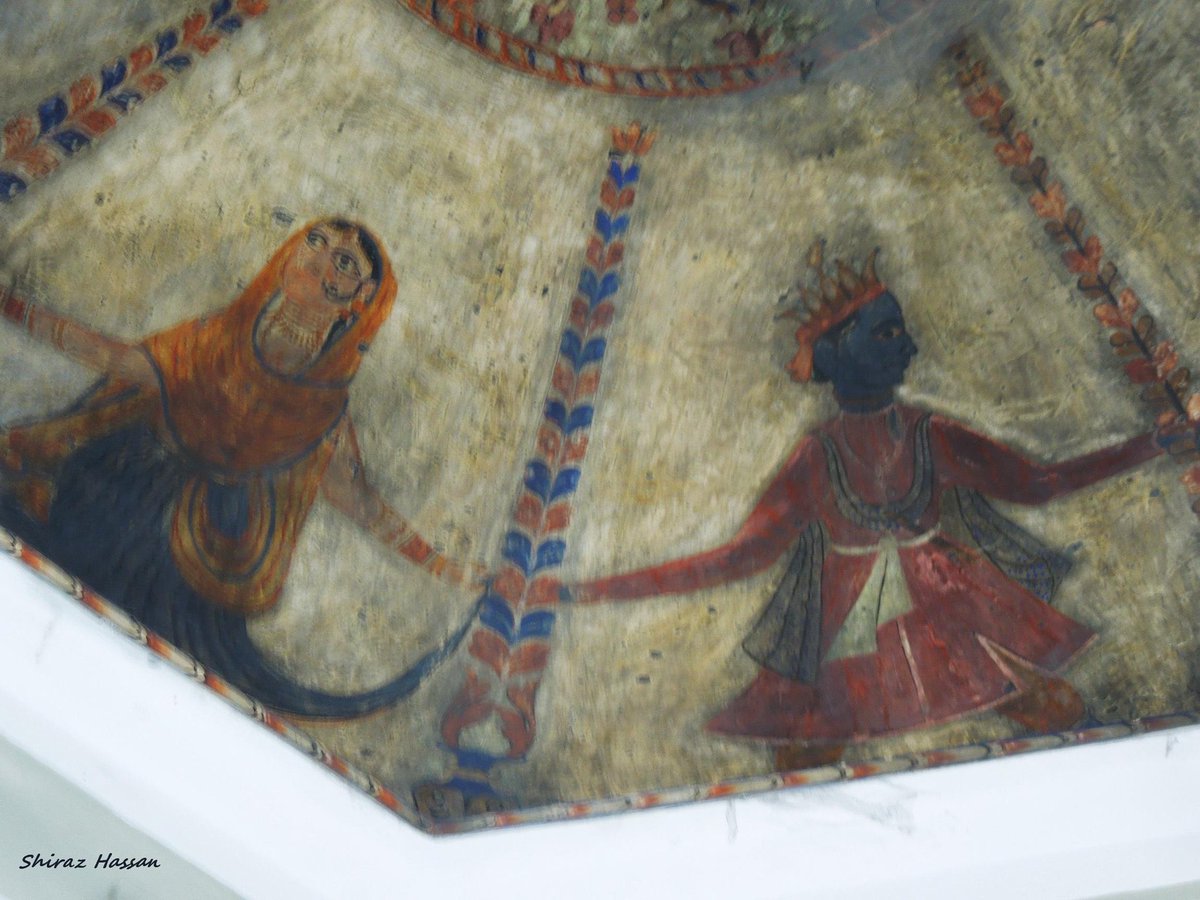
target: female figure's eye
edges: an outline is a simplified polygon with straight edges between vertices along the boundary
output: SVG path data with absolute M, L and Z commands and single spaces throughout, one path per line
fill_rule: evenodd
M 334 261 L 336 269 L 341 273 L 357 277 L 359 273 L 357 264 L 354 258 L 348 254 L 336 254 Z
M 323 248 L 327 243 L 327 241 L 321 233 L 317 231 L 312 231 L 307 236 L 306 241 L 309 246 L 315 249 Z

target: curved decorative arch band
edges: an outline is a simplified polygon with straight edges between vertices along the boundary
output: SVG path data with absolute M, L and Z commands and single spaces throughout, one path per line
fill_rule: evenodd
M 399 4 L 443 34 L 492 62 L 554 83 L 612 94 L 653 98 L 690 98 L 725 95 L 750 90 L 791 76 L 807 79 L 813 71 L 848 55 L 878 44 L 915 16 L 935 6 L 941 0 L 878 0 L 874 12 L 864 17 L 850 30 L 822 36 L 811 42 L 745 63 L 715 64 L 687 67 L 636 67 L 616 65 L 558 54 L 548 48 L 518 37 L 472 16 L 451 0 L 395 0 Z

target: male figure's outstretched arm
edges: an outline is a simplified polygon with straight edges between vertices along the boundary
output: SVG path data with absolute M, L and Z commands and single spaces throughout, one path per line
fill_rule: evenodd
M 770 566 L 793 544 L 817 513 L 812 489 L 814 465 L 822 465 L 820 443 L 807 437 L 798 446 L 768 487 L 738 532 L 727 542 L 713 549 L 644 569 L 569 586 L 566 594 L 576 602 L 595 602 L 607 600 L 633 600 L 665 594 L 684 593 L 745 578 Z

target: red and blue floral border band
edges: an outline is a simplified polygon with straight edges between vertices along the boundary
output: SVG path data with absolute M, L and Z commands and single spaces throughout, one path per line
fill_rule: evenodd
M 490 793 L 486 774 L 497 761 L 522 759 L 536 738 L 535 698 L 552 649 L 550 644 L 559 598 L 559 583 L 553 574 L 563 562 L 567 546 L 564 535 L 571 521 L 571 501 L 581 478 L 607 344 L 607 333 L 616 315 L 627 234 L 644 156 L 653 146 L 655 134 L 636 123 L 614 130 L 580 278 L 572 296 L 534 446 L 503 542 L 501 568 L 486 587 L 468 645 L 472 659 L 461 687 L 442 715 L 441 735 L 445 745 L 456 757 L 460 772 L 450 784 L 465 793 Z M 472 727 L 490 724 L 507 747 L 503 752 L 479 746 L 463 733 Z
M 850 29 L 821 35 L 812 42 L 746 62 L 679 67 L 617 65 L 558 54 L 548 47 L 513 35 L 477 18 L 453 0 L 396 0 L 400 5 L 464 47 L 497 64 L 557 84 L 611 94 L 653 98 L 688 98 L 716 96 L 747 91 L 793 76 L 805 80 L 814 71 L 843 57 L 879 44 L 915 16 L 937 5 L 942 0 L 878 0 L 873 11 Z
M 903 755 L 894 758 L 728 780 L 705 786 L 688 786 L 605 798 L 562 802 L 519 810 L 465 816 L 457 819 L 438 819 L 419 815 L 410 802 L 284 720 L 147 629 L 8 532 L 0 528 L 0 548 L 135 641 L 142 644 L 191 679 L 206 686 L 236 709 L 284 738 L 290 745 L 348 780 L 353 785 L 410 824 L 432 834 L 455 834 L 506 826 L 567 820 L 758 793 L 775 789 L 847 781 L 872 776 L 1017 755 L 1040 750 L 1091 743 L 1200 724 L 1200 713 L 1183 713 L 1147 717 L 1096 727 L 1028 738 L 1013 738 Z
M 947 50 L 955 69 L 955 80 L 968 111 L 993 142 L 994 159 L 1009 172 L 1012 182 L 1027 195 L 1028 205 L 1051 244 L 1058 245 L 1061 263 L 1076 279 L 1077 294 L 1092 306 L 1093 317 L 1108 330 L 1108 344 L 1122 363 L 1123 372 L 1148 408 L 1173 461 L 1187 467 L 1180 479 L 1192 499 L 1191 510 L 1200 517 L 1200 388 L 1193 384 L 1191 369 L 1182 364 L 1174 342 L 1162 334 L 1153 316 L 1145 309 L 1141 296 L 1124 278 L 1097 235 L 1089 230 L 1083 210 L 1072 204 L 1061 180 L 1053 177 L 1046 157 L 1036 155 L 1033 140 L 1018 124 L 1017 113 L 1002 82 L 991 73 L 989 61 L 971 39 L 963 39 Z
M 179 26 L 163 30 L 150 41 L 140 44 L 129 53 L 102 66 L 99 72 L 82 76 L 67 89 L 42 100 L 34 113 L 18 116 L 5 123 L 0 141 L 0 203 L 8 203 L 24 193 L 32 182 L 45 178 L 58 169 L 63 162 L 91 146 L 141 103 L 164 88 L 171 78 L 192 68 L 197 57 L 208 54 L 224 37 L 240 30 L 247 19 L 262 15 L 268 8 L 267 0 L 216 0 L 208 10 L 190 13 Z

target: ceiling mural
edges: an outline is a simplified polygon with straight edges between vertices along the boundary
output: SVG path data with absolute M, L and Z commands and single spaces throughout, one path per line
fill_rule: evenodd
M 1200 538 L 1200 392 L 1195 385 L 1200 273 L 1189 261 L 1200 206 L 1194 62 L 1200 14 L 1167 0 L 1113 13 L 1092 0 L 995 0 L 969 8 L 926 0 L 791 3 L 694 0 L 220 1 L 190 12 L 149 2 L 83 16 L 68 0 L 10 3 L 0 14 L 8 93 L 0 116 L 0 544 L 122 631 L 420 828 L 443 833 L 808 785 L 1114 738 L 1200 721 L 1197 542 Z

